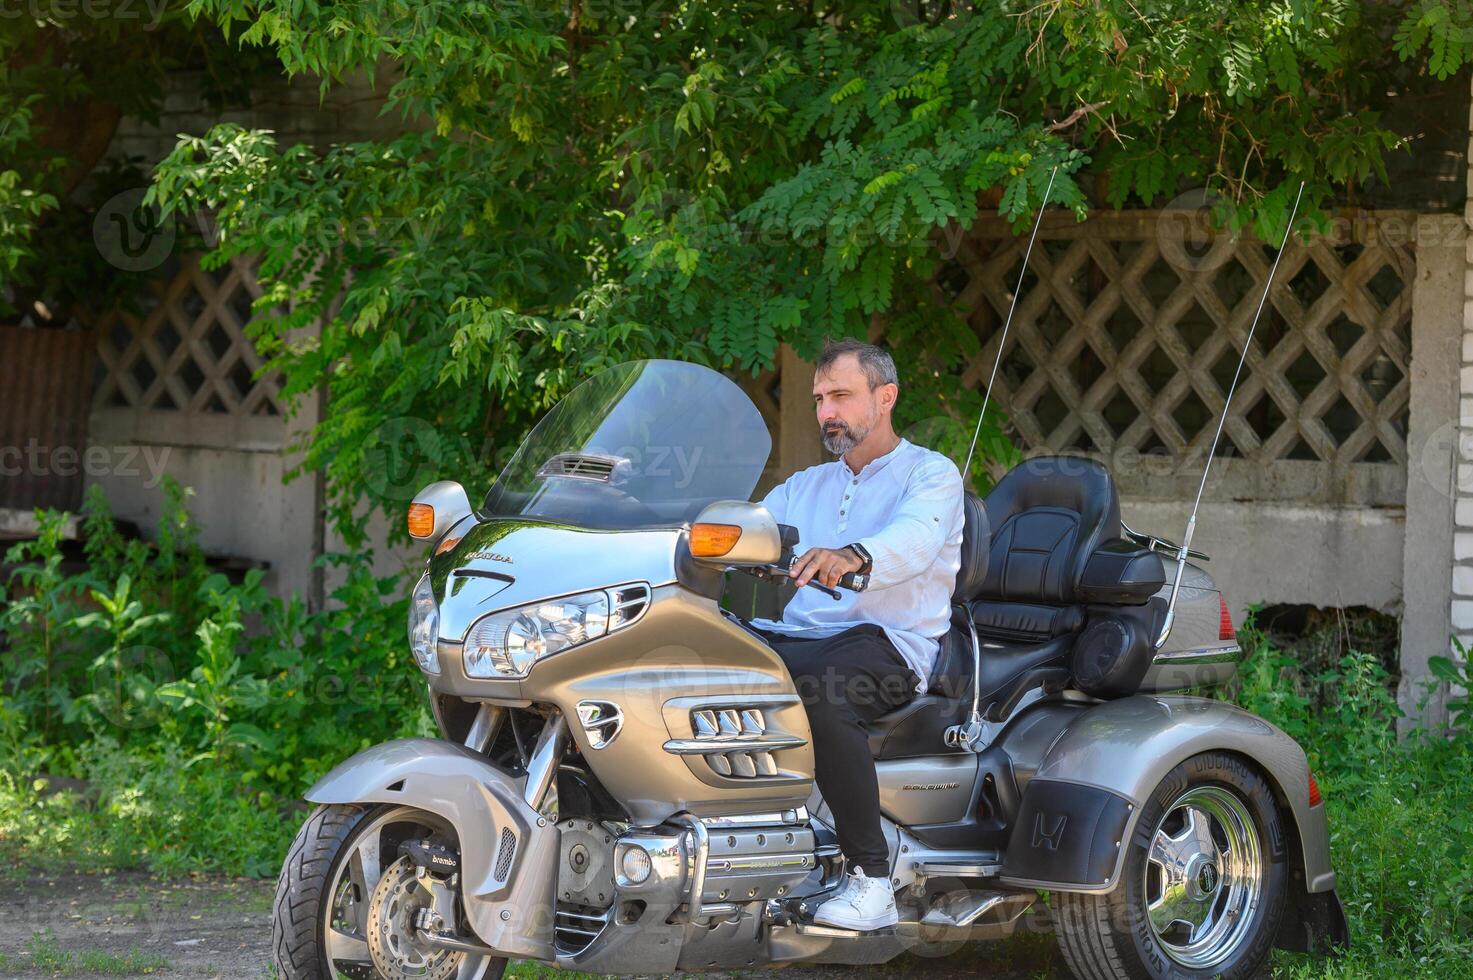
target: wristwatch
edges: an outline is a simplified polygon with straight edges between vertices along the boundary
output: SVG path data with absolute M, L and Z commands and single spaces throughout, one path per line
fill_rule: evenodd
M 873 561 L 871 556 L 867 550 L 861 545 L 857 543 L 852 543 L 845 546 L 855 553 L 862 563 L 861 568 L 854 574 L 860 574 L 867 575 L 872 571 L 873 565 Z

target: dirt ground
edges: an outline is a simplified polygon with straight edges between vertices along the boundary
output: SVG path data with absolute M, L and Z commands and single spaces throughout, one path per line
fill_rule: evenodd
M 48 875 L 10 880 L 4 887 L 0 907 L 0 977 L 61 976 L 85 978 L 140 974 L 170 977 L 270 978 L 270 912 L 274 882 L 224 878 L 159 880 L 142 873 L 123 872 L 103 875 Z
M 270 965 L 270 914 L 274 882 L 245 879 L 214 878 L 160 880 L 142 873 L 27 875 L 11 872 L 0 886 L 0 979 L 65 976 L 90 980 L 121 976 L 150 976 L 266 980 L 274 975 Z M 1049 936 L 1019 936 L 1002 945 L 973 945 L 946 959 L 906 957 L 884 967 L 863 969 L 865 977 L 911 978 L 988 977 L 1004 980 L 1064 975 Z M 780 971 L 784 980 L 830 980 L 857 975 L 853 969 L 792 967 Z M 517 980 L 535 980 L 540 977 L 574 978 L 578 975 L 520 962 L 507 972 Z

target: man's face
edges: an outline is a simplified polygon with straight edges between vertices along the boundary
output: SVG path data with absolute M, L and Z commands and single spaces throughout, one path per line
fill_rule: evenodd
M 823 372 L 816 375 L 813 389 L 817 418 L 824 446 L 830 452 L 841 455 L 865 440 L 881 420 L 885 408 L 884 397 L 892 386 L 882 385 L 872 390 L 855 354 L 846 354 L 840 357 Z

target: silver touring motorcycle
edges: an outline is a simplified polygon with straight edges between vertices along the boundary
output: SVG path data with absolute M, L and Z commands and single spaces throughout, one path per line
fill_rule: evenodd
M 1167 691 L 1202 690 L 1231 677 L 1239 652 L 1227 606 L 1207 572 L 1188 563 L 1174 604 L 1161 555 L 1178 547 L 1123 526 L 1111 473 L 1082 457 L 1033 458 L 1003 477 L 985 500 L 969 495 L 953 619 L 927 692 L 872 725 L 869 742 L 878 779 L 900 924 L 868 934 L 814 925 L 811 914 L 844 877 L 830 813 L 815 788 L 806 713 L 782 660 L 721 601 L 728 573 L 781 577 L 805 536 L 749 500 L 771 451 L 762 416 L 735 383 L 703 366 L 654 359 L 610 368 L 577 387 L 536 426 L 477 509 L 453 481 L 427 486 L 409 507 L 410 532 L 433 550 L 413 594 L 408 636 L 442 735 L 379 744 L 343 762 L 306 793 L 315 807 L 288 853 L 275 896 L 274 949 L 284 977 L 498 978 L 513 957 L 599 974 L 645 974 L 812 963 L 879 964 L 909 951 L 929 956 L 1021 929 L 1051 929 L 1078 977 L 1250 977 L 1275 947 L 1303 950 L 1345 943 L 1347 930 L 1330 862 L 1325 810 L 1302 748 L 1271 724 L 1223 702 Z

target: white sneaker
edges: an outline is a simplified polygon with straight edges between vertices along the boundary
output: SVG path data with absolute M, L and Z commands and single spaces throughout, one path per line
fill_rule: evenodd
M 869 931 L 896 925 L 898 917 L 892 885 L 888 878 L 871 878 L 864 875 L 862 869 L 857 868 L 846 877 L 846 882 L 839 892 L 820 906 L 813 919 L 817 924 L 859 931 Z

